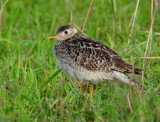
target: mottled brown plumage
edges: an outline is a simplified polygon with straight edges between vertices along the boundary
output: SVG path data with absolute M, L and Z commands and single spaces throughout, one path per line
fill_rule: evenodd
M 138 74 L 142 73 L 140 69 L 134 68 L 123 60 L 121 58 L 118 54 L 111 50 L 110 48 L 99 42 L 97 40 L 91 39 L 82 34 L 77 32 L 77 30 L 73 27 L 69 25 L 66 26 L 63 26 L 59 28 L 56 34 L 57 35 L 52 38 L 56 38 L 59 40 L 55 46 L 54 47 L 54 51 L 57 58 L 59 68 L 67 73 L 68 75 L 77 80 L 80 80 L 84 82 L 99 83 L 99 82 L 108 80 L 112 81 L 116 80 L 129 84 L 134 84 L 133 80 L 130 80 L 126 75 L 125 77 L 124 73 L 130 73 L 134 72 L 134 73 Z

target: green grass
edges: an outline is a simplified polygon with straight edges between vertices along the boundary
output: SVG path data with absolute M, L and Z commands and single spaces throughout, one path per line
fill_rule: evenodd
M 160 58 L 148 59 L 144 62 L 142 58 L 144 56 L 150 27 L 150 1 L 140 1 L 130 42 L 128 43 L 130 33 L 131 33 L 129 26 L 130 21 L 136 5 L 136 1 L 126 0 L 114 0 L 114 8 L 110 0 L 94 0 L 85 28 L 85 34 L 92 38 L 99 40 L 114 50 L 128 62 L 135 65 L 137 67 L 142 68 L 144 63 L 144 70 L 145 72 L 143 81 L 140 75 L 134 78 L 144 85 L 144 92 L 140 94 L 140 99 L 136 87 L 127 88 L 129 87 L 126 85 L 113 83 L 109 82 L 97 85 L 96 84 L 92 104 L 88 99 L 88 88 L 86 88 L 84 92 L 79 88 L 80 82 L 73 81 L 63 73 L 58 71 L 56 63 L 56 59 L 53 54 L 52 47 L 57 41 L 44 39 L 46 37 L 54 34 L 59 26 L 67 24 L 70 22 L 70 11 L 73 15 L 73 21 L 78 27 L 82 28 L 90 2 L 90 0 L 83 1 L 59 0 L 52 0 L 48 1 L 42 0 L 7 0 L 0 0 L 1 8 L 3 11 L 2 16 L 0 16 L 0 97 L 0 121 L 24 121 L 22 122 L 34 121 L 110 121 L 114 122 L 123 121 L 137 122 L 142 121 L 153 122 L 160 121 Z M 151 49 L 148 50 L 149 54 L 149 57 L 160 57 L 160 32 L 159 34 L 160 26 L 160 10 L 158 10 L 155 23 L 154 24 L 153 33 L 151 41 Z M 129 90 L 130 92 L 130 99 L 133 111 L 133 114 L 130 113 L 126 98 Z

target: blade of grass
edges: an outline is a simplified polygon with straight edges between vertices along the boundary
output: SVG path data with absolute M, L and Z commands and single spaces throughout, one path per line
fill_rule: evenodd
M 26 99 L 29 103 L 34 103 L 32 104 L 37 105 L 37 103 L 36 103 L 31 99 L 27 96 L 25 95 L 21 95 L 21 99 L 22 98 Z
M 62 71 L 60 70 L 55 71 L 46 81 L 45 81 L 41 87 L 42 90 L 54 77 L 55 77 Z
M 114 14 L 115 14 L 117 10 L 116 7 L 116 0 L 113 0 L 111 1 L 112 3 Z
M 9 1 L 10 0 L 4 1 L 2 0 L 1 4 L 0 5 L 0 37 L 2 32 L 1 33 L 1 29 L 3 25 L 3 12 L 5 7 Z

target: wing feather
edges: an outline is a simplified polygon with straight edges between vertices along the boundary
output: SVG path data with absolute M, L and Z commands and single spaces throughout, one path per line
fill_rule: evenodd
M 126 63 L 117 53 L 113 51 L 108 47 L 101 43 L 95 40 L 91 39 L 88 38 L 83 35 L 77 35 L 76 37 L 70 40 L 66 44 L 68 51 L 69 56 L 77 65 L 87 69 L 87 70 L 98 71 L 103 71 L 108 72 L 114 70 L 114 71 L 125 72 L 130 72 L 130 74 L 133 70 L 132 71 L 132 66 Z M 135 74 L 137 70 L 137 73 L 139 69 L 135 70 Z

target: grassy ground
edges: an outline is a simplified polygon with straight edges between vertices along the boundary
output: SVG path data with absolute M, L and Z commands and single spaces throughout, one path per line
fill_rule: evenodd
M 80 28 L 82 28 L 90 3 L 90 0 L 83 1 L 79 0 L 75 1 L 67 0 L 47 0 L 0 0 L 1 7 L 0 22 L 0 121 L 18 121 L 22 122 L 35 121 L 109 121 L 114 122 L 121 121 L 140 122 L 138 121 L 156 122 L 160 121 L 160 56 L 160 31 L 160 10 L 157 11 L 156 20 L 153 27 L 153 33 L 149 33 L 151 22 L 151 1 L 140 1 L 139 6 L 135 15 L 135 22 L 132 23 L 133 27 L 132 32 L 129 26 L 134 11 L 136 7 L 136 1 L 126 0 L 113 0 L 114 6 L 110 0 L 94 0 L 86 25 L 84 32 L 88 36 L 99 40 L 107 45 L 114 50 L 128 62 L 135 65 L 136 67 L 143 68 L 145 73 L 141 76 L 134 77 L 139 83 L 143 85 L 144 91 L 140 95 L 135 87 L 130 88 L 126 85 L 106 82 L 105 84 L 96 84 L 92 104 L 88 99 L 88 88 L 86 88 L 84 92 L 79 88 L 80 82 L 73 81 L 62 72 L 57 73 L 56 59 L 52 52 L 52 48 L 56 41 L 49 41 L 44 38 L 55 33 L 57 28 L 62 25 L 70 23 L 70 12 L 72 12 L 73 18 L 73 22 Z M 129 94 L 133 113 L 131 114 L 126 97 Z M 150 57 L 145 60 L 141 57 Z M 155 6 L 153 6 L 153 11 L 155 10 Z M 152 38 L 148 39 L 149 35 Z M 147 51 L 145 49 L 149 47 Z

